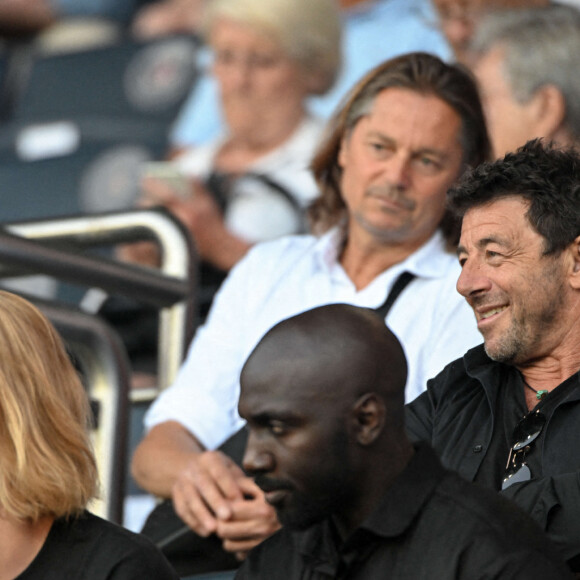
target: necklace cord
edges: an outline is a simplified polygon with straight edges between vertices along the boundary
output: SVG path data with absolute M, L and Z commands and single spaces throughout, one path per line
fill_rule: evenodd
M 531 390 L 536 394 L 536 398 L 538 401 L 542 400 L 544 396 L 548 394 L 548 390 L 544 389 L 536 389 L 527 383 L 523 378 L 522 376 L 522 380 L 525 386 Z

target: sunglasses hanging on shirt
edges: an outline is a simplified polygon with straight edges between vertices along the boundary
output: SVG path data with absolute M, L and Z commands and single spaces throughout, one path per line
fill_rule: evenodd
M 525 416 L 515 427 L 512 438 L 512 442 L 504 476 L 502 483 L 502 491 L 515 483 L 531 480 L 531 473 L 526 461 L 526 456 L 535 441 L 541 433 L 546 423 L 546 416 L 538 410 Z

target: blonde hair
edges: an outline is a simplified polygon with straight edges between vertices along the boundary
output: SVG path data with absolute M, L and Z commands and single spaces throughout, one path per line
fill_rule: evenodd
M 337 0 L 212 0 L 207 6 L 203 27 L 206 38 L 217 19 L 227 18 L 252 27 L 272 37 L 280 44 L 286 55 L 300 64 L 316 81 L 311 90 L 312 94 L 322 94 L 328 91 L 334 83 L 339 72 L 341 64 L 341 22 Z
M 61 517 L 80 513 L 97 493 L 98 482 L 97 469 L 88 433 L 90 417 L 87 395 L 54 327 L 37 308 L 22 298 L 0 290 L 0 511 L 4 516 L 35 521 L 46 515 Z

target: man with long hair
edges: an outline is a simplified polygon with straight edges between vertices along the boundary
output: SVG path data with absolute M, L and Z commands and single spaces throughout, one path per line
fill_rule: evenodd
M 406 396 L 409 401 L 422 392 L 427 379 L 468 346 L 479 342 L 472 314 L 455 291 L 455 282 L 459 271 L 453 251 L 457 233 L 445 210 L 446 191 L 466 169 L 486 159 L 490 147 L 475 83 L 463 69 L 445 64 L 435 56 L 415 52 L 384 63 L 360 80 L 333 119 L 312 165 L 322 194 L 310 211 L 314 235 L 292 236 L 255 247 L 232 271 L 218 295 L 204 327 L 199 330 L 176 381 L 154 404 L 146 417 L 147 434 L 135 452 L 132 472 L 143 488 L 171 500 L 182 520 L 200 535 L 211 536 L 239 558 L 279 526 L 272 509 L 265 502 L 262 493 L 231 459 L 215 449 L 245 425 L 237 413 L 240 370 L 249 353 L 266 331 L 283 319 L 322 304 L 345 302 L 378 309 L 402 342 L 409 362 Z

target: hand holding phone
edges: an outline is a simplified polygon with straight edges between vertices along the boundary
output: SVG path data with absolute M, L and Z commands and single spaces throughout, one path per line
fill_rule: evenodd
M 191 198 L 193 191 L 189 178 L 181 172 L 174 163 L 165 161 L 158 161 L 156 162 L 148 162 L 144 164 L 142 175 L 143 180 L 150 178 L 163 182 L 171 191 L 176 196 L 181 199 L 187 199 Z M 153 188 L 149 187 L 145 190 L 145 197 L 150 200 L 155 201 L 156 196 Z M 159 201 L 167 201 L 160 198 Z

